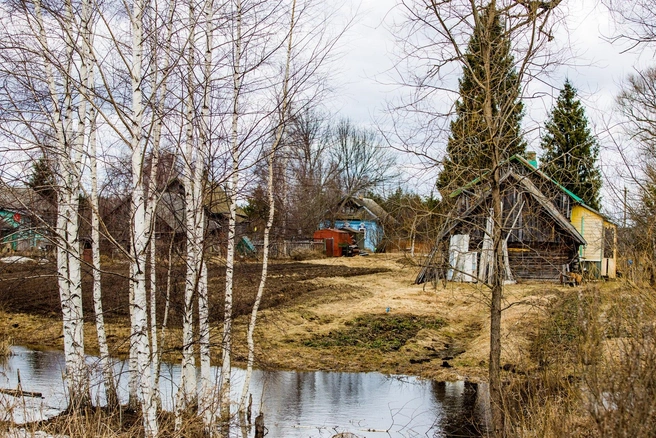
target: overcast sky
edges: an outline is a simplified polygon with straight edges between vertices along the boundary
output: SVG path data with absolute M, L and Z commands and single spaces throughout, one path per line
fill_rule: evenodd
M 556 88 L 554 92 L 546 86 L 541 87 L 555 98 L 567 76 L 577 89 L 586 109 L 592 129 L 597 132 L 603 147 L 612 148 L 606 133 L 619 85 L 636 67 L 648 65 L 652 60 L 651 54 L 622 53 L 626 46 L 609 42 L 606 37 L 612 36 L 613 28 L 608 11 L 595 0 L 578 0 L 567 2 L 566 29 L 556 36 L 555 44 L 571 48 L 572 54 L 567 64 L 558 68 L 552 77 L 543 79 Z M 340 72 L 335 79 L 338 90 L 331 104 L 340 115 L 349 117 L 360 125 L 373 127 L 384 108 L 386 101 L 399 92 L 396 87 L 384 84 L 389 82 L 388 70 L 393 66 L 394 54 L 396 50 L 394 38 L 389 29 L 391 23 L 402 18 L 395 0 L 361 0 L 360 5 L 360 14 L 353 27 L 346 35 L 343 46 L 344 54 L 340 62 Z M 533 129 L 542 123 L 555 100 L 549 98 L 526 101 L 527 113 L 525 117 L 525 127 Z M 539 150 L 539 144 L 534 135 L 530 140 L 529 149 Z M 602 162 L 605 168 L 614 163 L 610 154 L 601 153 L 608 163 Z M 424 187 L 430 187 L 430 180 L 436 176 L 428 173 Z

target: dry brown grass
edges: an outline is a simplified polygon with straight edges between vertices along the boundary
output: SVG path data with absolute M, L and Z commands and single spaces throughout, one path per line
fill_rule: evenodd
M 521 374 L 507 373 L 505 390 L 508 434 L 512 436 L 533 437 L 653 437 L 656 429 L 656 413 L 653 408 L 656 395 L 656 302 L 652 289 L 638 288 L 628 282 L 592 284 L 560 294 L 547 309 L 547 315 L 539 320 L 532 338 L 528 359 L 532 359 L 532 367 L 523 368 Z
M 80 411 L 67 412 L 46 421 L 39 422 L 23 425 L 19 427 L 9 424 L 0 425 L 0 436 L 12 438 L 42 437 L 57 438 L 91 437 L 106 438 L 137 438 L 143 436 L 142 419 L 140 413 L 124 409 L 113 411 L 108 411 L 102 408 L 91 408 Z M 160 412 L 159 417 L 160 437 L 165 438 L 173 437 L 180 438 L 194 438 L 203 436 L 203 424 L 197 416 L 186 416 L 182 421 L 182 425 L 178 431 L 175 430 L 173 414 L 167 412 Z

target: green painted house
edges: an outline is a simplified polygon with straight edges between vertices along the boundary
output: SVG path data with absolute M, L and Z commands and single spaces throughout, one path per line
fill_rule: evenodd
M 50 243 L 47 237 L 47 220 L 54 207 L 33 190 L 26 187 L 15 187 L 2 184 L 0 188 L 0 248 L 18 251 L 23 251 L 46 248 Z

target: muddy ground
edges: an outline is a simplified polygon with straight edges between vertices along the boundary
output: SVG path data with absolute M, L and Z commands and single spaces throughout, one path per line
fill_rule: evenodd
M 488 355 L 489 330 L 486 287 L 451 283 L 448 287 L 412 284 L 419 269 L 413 260 L 399 254 L 378 254 L 365 257 L 320 259 L 301 262 L 275 262 L 270 266 L 267 287 L 256 333 L 258 367 L 269 369 L 325 370 L 340 371 L 376 371 L 392 374 L 408 374 L 443 380 L 469 379 L 474 381 L 485 380 Z M 62 348 L 60 313 L 54 263 L 44 264 L 19 264 L 0 266 L 0 337 L 9 338 L 14 344 L 42 348 Z M 508 286 L 503 323 L 503 362 L 515 367 L 530 367 L 528 349 L 538 319 L 544 316 L 550 302 L 565 290 L 552 284 L 529 283 Z M 112 351 L 116 356 L 125 356 L 128 348 L 127 263 L 106 263 L 103 278 L 104 302 Z M 238 363 L 245 358 L 245 328 L 260 277 L 260 264 L 243 260 L 237 266 L 235 274 L 235 358 Z M 184 265 L 176 265 L 172 274 L 170 326 L 163 347 L 169 360 L 178 360 L 184 272 Z M 215 362 L 219 362 L 225 269 L 218 260 L 209 264 L 213 352 Z M 86 269 L 83 282 L 87 348 L 90 353 L 96 352 L 90 272 Z M 160 322 L 163 315 L 166 284 L 166 262 L 158 267 L 159 282 L 158 311 Z

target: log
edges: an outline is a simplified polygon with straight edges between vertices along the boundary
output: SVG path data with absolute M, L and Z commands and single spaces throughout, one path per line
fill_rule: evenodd
M 26 397 L 43 398 L 43 396 L 41 392 L 24 391 L 19 389 L 6 389 L 0 388 L 0 393 L 5 394 L 16 397 Z

